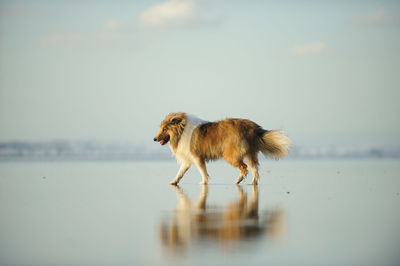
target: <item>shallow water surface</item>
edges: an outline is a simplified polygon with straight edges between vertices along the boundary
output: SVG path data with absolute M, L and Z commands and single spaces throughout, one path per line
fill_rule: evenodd
M 251 176 L 239 186 L 233 184 L 238 173 L 226 163 L 218 162 L 209 164 L 210 184 L 206 186 L 197 185 L 202 180 L 196 169 L 190 169 L 178 187 L 167 185 L 179 168 L 174 161 L 150 162 L 36 162 L 0 163 L 0 265 L 244 265 L 400 265 L 400 165 L 398 160 L 285 161 L 279 162 L 263 161 L 260 170 L 261 178 L 259 187 L 248 186 Z

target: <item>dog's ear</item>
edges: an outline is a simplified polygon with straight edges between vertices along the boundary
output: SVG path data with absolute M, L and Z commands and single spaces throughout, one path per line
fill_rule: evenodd
M 171 120 L 171 124 L 175 124 L 173 125 L 179 124 L 182 120 L 182 118 L 176 118 L 178 117 L 174 118 Z

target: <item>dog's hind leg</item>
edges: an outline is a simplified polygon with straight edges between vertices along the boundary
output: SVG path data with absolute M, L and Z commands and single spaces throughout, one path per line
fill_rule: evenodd
M 227 155 L 225 155 L 224 158 L 226 161 L 234 167 L 239 169 L 240 171 L 239 177 L 237 179 L 235 183 L 238 184 L 241 182 L 248 173 L 247 169 L 247 165 L 245 164 L 241 158 L 239 159 L 232 158 L 231 156 Z
M 257 154 L 249 156 L 247 156 L 245 158 L 246 162 L 251 170 L 253 178 L 250 184 L 253 185 L 257 185 L 258 183 L 259 176 L 258 169 L 258 161 Z
M 176 176 L 170 183 L 172 185 L 177 185 L 186 172 L 191 166 L 191 164 L 187 162 L 183 162 Z
M 240 172 L 239 176 L 236 181 L 235 184 L 239 184 L 244 178 L 248 174 L 247 165 L 242 161 L 238 161 L 240 162 L 235 163 L 235 165 L 231 164 L 235 167 L 239 168 Z
M 202 182 L 201 180 L 200 184 L 204 185 L 208 183 L 208 178 L 209 176 L 206 169 L 205 161 L 203 159 L 199 158 L 195 158 L 195 160 L 194 162 L 199 171 L 202 176 Z

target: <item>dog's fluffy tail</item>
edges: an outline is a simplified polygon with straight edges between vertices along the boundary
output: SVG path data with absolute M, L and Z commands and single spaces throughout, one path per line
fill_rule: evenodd
M 283 134 L 284 133 L 280 130 L 271 130 L 263 133 L 261 137 L 261 142 L 259 146 L 260 151 L 266 156 L 274 159 L 277 160 L 287 155 L 289 150 L 290 142 L 289 138 Z

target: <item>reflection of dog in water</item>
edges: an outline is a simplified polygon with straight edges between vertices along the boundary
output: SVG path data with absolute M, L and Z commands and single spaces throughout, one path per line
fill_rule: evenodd
M 178 186 L 176 190 L 178 198 L 178 203 L 177 207 L 169 221 L 161 224 L 160 237 L 161 242 L 173 251 L 176 248 L 183 248 L 196 241 L 205 240 L 215 240 L 219 243 L 226 244 L 253 239 L 264 235 L 273 238 L 277 238 L 282 237 L 285 231 L 284 224 L 284 212 L 278 209 L 263 212 L 260 219 L 258 208 L 258 188 L 253 185 L 252 192 L 252 197 L 249 199 L 241 187 L 237 185 L 237 190 L 239 194 L 239 199 L 221 209 L 219 208 L 208 208 L 206 202 L 208 191 L 207 186 L 203 186 L 201 193 L 197 201 L 193 203 Z

